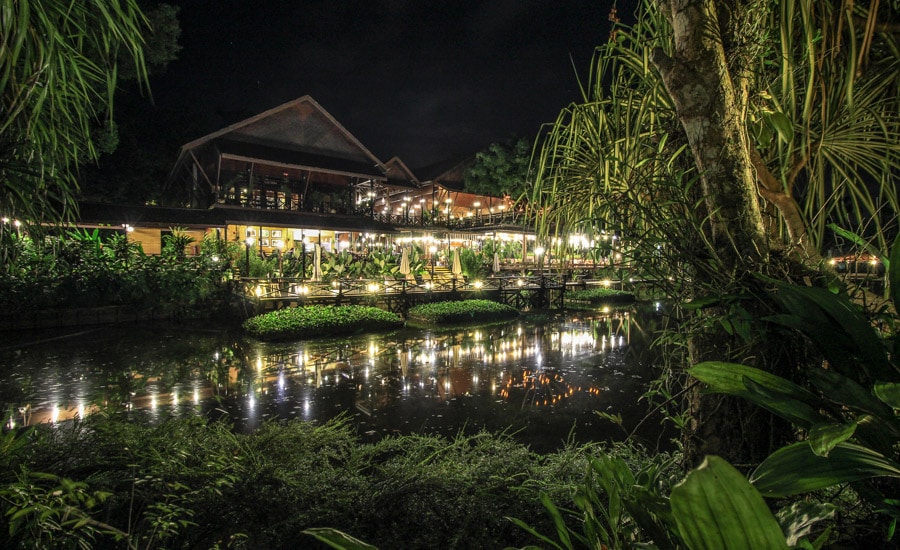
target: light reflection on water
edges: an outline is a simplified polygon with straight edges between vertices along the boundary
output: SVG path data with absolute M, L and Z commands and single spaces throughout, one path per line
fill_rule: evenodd
M 621 438 L 621 430 L 596 416 L 595 410 L 619 414 L 634 425 L 647 407 L 636 402 L 654 373 L 640 358 L 647 336 L 641 322 L 627 312 L 568 315 L 537 325 L 519 321 L 504 325 L 446 330 L 405 329 L 394 333 L 266 345 L 221 331 L 143 327 L 101 329 L 30 345 L 41 336 L 22 333 L 21 342 L 0 348 L 0 402 L 7 427 L 67 420 L 106 407 L 152 422 L 174 416 L 206 414 L 230 419 L 238 429 L 250 430 L 269 418 L 288 418 L 321 421 L 340 415 L 352 416 L 364 438 L 418 431 L 448 435 L 482 429 L 515 432 L 518 438 L 540 448 L 557 446 L 574 430 L 576 441 Z

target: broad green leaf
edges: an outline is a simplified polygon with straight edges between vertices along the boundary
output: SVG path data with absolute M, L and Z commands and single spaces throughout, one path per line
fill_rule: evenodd
M 776 283 L 780 287 L 776 297 L 793 314 L 788 316 L 782 315 L 773 316 L 767 319 L 803 331 L 837 368 L 846 375 L 857 369 L 865 370 L 873 379 L 887 379 L 896 374 L 888 361 L 883 343 L 869 322 L 857 306 L 853 304 L 845 294 L 833 294 L 824 289 L 781 283 Z
M 900 477 L 900 465 L 878 453 L 865 447 L 845 442 L 838 445 L 831 450 L 828 457 L 816 456 L 807 442 L 799 442 L 780 449 L 768 457 L 753 473 L 750 478 L 751 483 L 766 497 L 779 498 L 808 492 L 836 485 L 879 476 Z
M 881 401 L 874 396 L 871 390 L 864 387 L 856 381 L 833 370 L 817 367 L 813 367 L 806 370 L 806 374 L 810 381 L 829 399 L 840 406 L 882 417 L 893 417 L 893 411 Z
M 329 546 L 338 550 L 377 550 L 377 547 L 370 545 L 336 529 L 330 528 L 311 528 L 303 531 L 304 534 L 310 535 Z
M 857 427 L 854 437 L 854 442 L 886 456 L 893 456 L 892 451 L 893 447 L 900 438 L 900 419 L 893 417 L 881 417 L 870 415 L 863 415 L 856 419 Z
M 894 409 L 900 409 L 900 383 L 894 382 L 884 382 L 874 384 L 874 393 L 880 400 Z
M 806 428 L 825 421 L 826 419 L 820 415 L 817 408 L 809 405 L 777 389 L 769 388 L 755 382 L 750 377 L 744 377 L 743 381 L 750 395 L 749 400 L 755 404 L 783 418 L 796 425 Z
M 813 452 L 819 456 L 827 456 L 834 447 L 852 437 L 858 425 L 854 422 L 849 424 L 821 424 L 813 426 L 809 434 L 809 443 Z
M 688 475 L 686 479 L 672 490 L 670 500 L 679 531 L 687 546 L 694 550 L 732 549 L 739 550 L 787 548 L 786 539 L 779 525 L 758 491 L 733 467 L 727 461 L 715 456 L 707 456 L 702 464 Z
M 710 391 L 741 397 L 788 419 L 807 426 L 825 421 L 812 405 L 818 401 L 817 397 L 807 390 L 783 378 L 752 367 L 731 363 L 711 361 L 698 364 L 688 370 L 689 374 L 709 385 Z M 752 391 L 748 386 L 748 381 L 753 382 Z
M 786 537 L 788 545 L 793 547 L 799 543 L 801 538 L 809 534 L 813 525 L 817 522 L 834 517 L 836 507 L 832 504 L 801 501 L 793 503 L 789 506 L 781 509 L 776 513 L 776 517 Z

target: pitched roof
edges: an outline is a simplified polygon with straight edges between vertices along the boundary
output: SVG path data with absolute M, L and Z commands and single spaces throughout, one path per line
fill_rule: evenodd
M 303 162 L 310 162 L 314 159 L 335 166 L 352 166 L 352 174 L 384 179 L 382 162 L 311 97 L 306 95 L 196 139 L 182 146 L 176 168 L 192 150 L 214 143 L 219 144 L 224 142 L 245 144 L 246 147 L 258 146 L 257 153 L 281 153 L 281 158 L 295 154 L 303 155 Z M 252 157 L 261 160 L 269 160 L 268 157 Z
M 263 159 L 268 163 L 326 172 L 356 175 L 374 179 L 384 179 L 384 174 L 373 165 L 354 160 L 295 150 L 290 150 L 261 144 L 227 140 L 218 141 L 216 146 L 223 156 L 240 160 L 253 161 Z
M 395 156 L 385 163 L 386 175 L 389 184 L 405 187 L 417 187 L 421 184 L 415 175 L 402 160 Z
M 464 191 L 465 174 L 475 161 L 475 156 L 468 156 L 461 158 L 454 158 L 439 162 L 416 170 L 422 177 L 421 182 L 432 182 L 454 191 Z

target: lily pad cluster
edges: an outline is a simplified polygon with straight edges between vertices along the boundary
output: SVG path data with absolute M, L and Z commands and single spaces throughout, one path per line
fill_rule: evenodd
M 568 299 L 575 301 L 587 302 L 592 304 L 601 303 L 627 303 L 635 301 L 635 295 L 631 292 L 608 288 L 604 287 L 573 291 L 567 294 Z
M 403 325 L 403 320 L 395 314 L 375 307 L 351 305 L 345 306 L 307 306 L 283 309 L 263 314 L 247 319 L 242 326 L 251 335 L 259 339 L 272 341 L 298 338 L 383 330 L 399 327 Z

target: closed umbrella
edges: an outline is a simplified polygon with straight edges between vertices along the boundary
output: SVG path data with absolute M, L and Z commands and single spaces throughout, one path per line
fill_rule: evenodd
M 500 261 L 498 253 L 494 253 L 493 258 L 493 262 L 492 271 L 497 274 L 500 270 Z
M 406 278 L 410 275 L 411 271 L 409 259 L 408 249 L 403 247 L 399 269 L 399 273 Z
M 314 269 L 312 278 L 314 281 L 318 281 L 322 279 L 321 258 L 321 248 L 320 244 L 315 244 L 314 263 Z
M 455 249 L 453 254 L 452 267 L 451 271 L 454 277 L 458 277 L 462 274 L 462 270 L 459 255 L 458 249 Z

